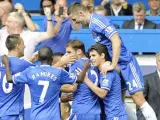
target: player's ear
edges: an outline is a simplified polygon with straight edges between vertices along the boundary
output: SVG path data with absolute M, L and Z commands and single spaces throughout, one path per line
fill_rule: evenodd
M 101 58 L 105 59 L 105 54 L 103 52 L 101 55 Z
M 82 15 L 80 16 L 84 15 L 84 12 L 83 11 L 79 11 L 79 15 Z
M 81 49 L 78 49 L 77 52 L 78 55 L 81 54 L 82 50 L 81 52 Z
M 69 108 L 67 107 L 65 107 L 65 112 L 69 112 Z
M 16 44 L 15 48 L 19 50 L 19 44 Z

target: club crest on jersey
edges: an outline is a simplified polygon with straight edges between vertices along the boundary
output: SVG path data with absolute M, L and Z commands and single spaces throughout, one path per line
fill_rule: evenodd
M 102 86 L 108 86 L 108 84 L 109 80 L 105 78 L 102 82 Z

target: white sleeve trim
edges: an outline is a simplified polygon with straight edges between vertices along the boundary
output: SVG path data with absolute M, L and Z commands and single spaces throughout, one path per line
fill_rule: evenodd
M 110 91 L 110 89 L 105 87 L 100 87 L 103 89 Z
M 114 31 L 108 38 L 110 39 L 115 33 L 119 33 L 116 31 Z
M 13 75 L 12 80 L 15 85 L 16 83 L 14 78 L 15 78 Z

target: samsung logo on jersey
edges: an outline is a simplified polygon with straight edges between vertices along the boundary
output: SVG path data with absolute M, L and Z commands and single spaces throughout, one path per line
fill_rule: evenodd
M 53 74 L 49 72 L 39 72 L 41 73 L 37 73 L 33 75 L 32 76 L 33 81 L 34 80 L 39 77 L 47 77 L 53 80 L 54 81 L 58 78 Z

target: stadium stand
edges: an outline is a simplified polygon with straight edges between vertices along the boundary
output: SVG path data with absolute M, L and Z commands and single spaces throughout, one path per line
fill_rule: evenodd
M 14 5 L 15 3 L 19 3 L 23 4 L 26 10 L 32 11 L 36 12 L 39 11 L 40 7 L 40 0 L 14 0 Z M 147 10 L 149 8 L 148 5 L 147 0 L 141 0 L 141 2 L 143 2 L 146 6 Z M 128 0 L 129 3 L 132 4 L 139 1 L 140 0 Z M 75 1 L 80 2 L 80 0 L 79 0 L 68 0 L 69 6 L 71 2 L 77 2 Z M 102 0 L 95 0 L 95 5 L 99 5 L 101 1 Z
M 133 16 L 121 16 L 117 17 L 113 16 L 108 16 L 108 17 L 112 22 L 113 23 L 119 25 L 121 29 L 123 23 L 125 20 L 129 20 L 133 19 Z M 33 21 L 39 25 L 40 26 L 40 30 L 38 31 L 42 31 L 42 29 L 41 29 L 43 25 L 44 16 L 38 16 L 40 15 L 36 16 L 32 16 Z M 155 17 L 149 16 L 148 16 L 145 18 L 157 24 L 160 24 L 160 17 L 158 16 L 153 16 Z

